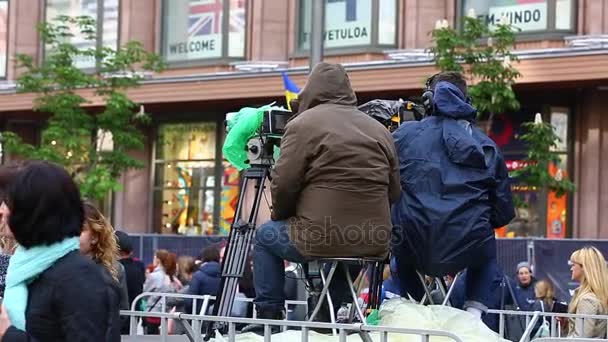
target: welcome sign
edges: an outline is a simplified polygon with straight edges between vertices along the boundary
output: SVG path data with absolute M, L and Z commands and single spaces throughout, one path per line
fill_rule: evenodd
M 366 45 L 371 43 L 371 0 L 327 0 L 325 10 L 325 30 L 323 34 L 326 48 L 345 47 L 349 46 Z M 301 14 L 305 24 L 301 26 L 300 41 L 300 47 L 307 50 L 310 46 L 310 19 L 311 1 L 306 1 Z
M 245 36 L 245 0 L 171 0 L 171 6 L 167 6 L 164 16 L 166 40 L 164 42 L 165 55 L 168 61 L 177 61 L 192 60 L 222 57 L 223 45 L 223 33 L 224 1 L 230 1 L 229 24 L 229 56 L 242 56 L 243 52 Z
M 202 0 L 198 1 L 186 0 L 172 0 L 172 6 L 167 6 L 164 15 L 166 41 L 164 43 L 166 57 L 168 62 L 175 61 L 221 57 L 222 53 L 222 30 L 223 0 Z

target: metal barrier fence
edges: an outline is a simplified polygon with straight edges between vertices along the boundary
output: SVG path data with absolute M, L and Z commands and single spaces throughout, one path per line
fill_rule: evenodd
M 349 332 L 357 332 L 364 342 L 374 342 L 369 334 L 378 334 L 381 342 L 388 342 L 389 334 L 398 335 L 415 335 L 420 336 L 422 342 L 429 342 L 431 336 L 444 337 L 456 342 L 464 342 L 456 335 L 446 331 L 401 328 L 381 326 L 372 326 L 364 324 L 348 324 L 260 319 L 255 318 L 255 310 L 253 318 L 223 317 L 206 315 L 209 302 L 216 298 L 212 296 L 200 296 L 169 293 L 159 293 L 149 292 L 140 294 L 132 303 L 130 311 L 121 311 L 121 315 L 130 317 L 130 336 L 137 336 L 137 318 L 152 317 L 160 318 L 161 323 L 160 334 L 160 341 L 167 342 L 169 338 L 168 331 L 168 320 L 180 321 L 186 330 L 186 334 L 192 342 L 203 342 L 202 326 L 203 322 L 216 322 L 228 325 L 228 342 L 236 342 L 236 324 L 258 324 L 264 326 L 264 342 L 271 341 L 272 327 L 277 327 L 283 331 L 289 328 L 301 330 L 301 342 L 307 342 L 309 338 L 310 329 L 317 329 L 332 330 L 341 342 L 345 342 Z M 179 313 L 166 313 L 168 298 L 179 298 L 184 299 L 189 298 L 193 300 L 193 314 Z M 160 297 L 163 312 L 148 312 L 136 311 L 136 306 L 139 300 L 150 296 Z M 286 301 L 285 305 L 307 305 L 307 301 Z M 198 300 L 204 302 L 198 315 L 194 312 Z M 251 302 L 253 299 L 237 298 L 237 301 Z
M 525 330 L 520 342 L 529 342 L 534 332 L 535 328 L 540 328 L 540 325 L 544 324 L 542 320 L 548 320 L 549 335 L 548 337 L 567 338 L 562 335 L 562 329 L 561 320 L 566 320 L 571 319 L 575 320 L 575 324 L 584 329 L 585 324 L 591 324 L 589 320 L 599 320 L 606 321 L 608 326 L 608 315 L 569 314 L 567 313 L 540 312 L 503 310 L 488 310 L 488 314 L 495 314 L 499 315 L 499 335 L 504 338 L 506 331 L 506 318 L 509 316 L 521 317 L 525 319 Z M 568 324 L 567 320 L 564 324 Z
M 161 318 L 161 339 L 166 342 L 168 323 L 169 319 L 178 320 L 183 324 L 191 341 L 202 341 L 201 328 L 203 322 L 226 322 L 229 326 L 229 341 L 234 341 L 236 334 L 236 324 L 260 324 L 265 326 L 265 341 L 269 338 L 272 326 L 277 326 L 283 331 L 288 328 L 300 328 L 306 331 L 302 333 L 302 341 L 308 341 L 308 330 L 316 328 L 332 329 L 334 336 L 339 336 L 342 342 L 348 332 L 368 333 L 373 332 L 380 333 L 381 341 L 387 341 L 388 333 L 421 335 L 423 341 L 428 341 L 429 336 L 442 336 L 450 338 L 455 341 L 461 341 L 460 337 L 448 332 L 433 330 L 422 330 L 376 326 L 369 326 L 362 324 L 337 324 L 313 322 L 265 320 L 257 319 L 254 311 L 253 318 L 221 317 L 207 315 L 209 304 L 216 297 L 207 295 L 203 296 L 168 293 L 147 292 L 140 295 L 132 303 L 130 311 L 121 311 L 121 315 L 130 316 L 130 336 L 137 336 L 137 318 L 142 317 L 156 317 Z M 509 310 L 489 310 L 487 314 L 494 314 L 499 315 L 499 336 L 505 339 L 507 327 L 507 320 L 509 316 L 520 317 L 525 321 L 524 325 L 525 330 L 519 342 L 529 342 L 538 328 L 547 321 L 550 337 L 562 338 L 562 328 L 561 321 L 573 318 L 578 326 L 582 328 L 592 320 L 603 320 L 608 324 L 608 315 L 588 315 L 546 312 L 517 311 Z M 167 299 L 193 299 L 193 311 L 189 313 L 168 313 Z M 136 306 L 140 299 L 151 297 L 160 297 L 161 313 L 136 311 Z M 307 301 L 286 301 L 285 306 L 297 305 L 308 306 Z M 247 298 L 236 298 L 236 301 L 252 303 L 252 299 Z M 202 301 L 202 305 L 197 315 L 196 310 L 198 301 Z M 371 341 L 368 336 L 362 336 L 364 341 Z M 566 320 L 563 324 L 568 324 Z

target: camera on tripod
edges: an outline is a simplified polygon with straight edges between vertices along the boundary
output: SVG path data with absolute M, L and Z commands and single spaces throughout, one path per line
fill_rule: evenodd
M 267 136 L 280 138 L 285 132 L 285 128 L 289 119 L 295 114 L 287 109 L 273 107 L 268 110 L 264 111 L 262 125 L 260 129 L 260 134 Z

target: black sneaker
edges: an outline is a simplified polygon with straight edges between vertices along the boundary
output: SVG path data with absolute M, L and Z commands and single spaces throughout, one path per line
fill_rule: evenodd
M 278 310 L 261 310 L 256 307 L 257 313 L 257 318 L 261 319 L 278 320 L 284 320 L 286 316 L 284 309 Z M 241 330 L 241 334 L 252 332 L 259 335 L 264 335 L 264 324 L 250 324 L 246 326 Z M 275 326 L 271 326 L 271 332 L 272 334 L 280 332 L 280 326 L 273 325 Z

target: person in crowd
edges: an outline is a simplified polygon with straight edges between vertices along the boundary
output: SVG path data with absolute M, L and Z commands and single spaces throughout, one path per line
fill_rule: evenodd
M 554 290 L 553 286 L 550 281 L 546 280 L 537 281 L 534 287 L 535 295 L 537 301 L 535 305 L 535 311 L 549 312 L 553 312 L 553 307 L 557 301 L 555 297 Z
M 281 153 L 272 172 L 271 183 L 272 206 L 271 221 L 262 224 L 256 231 L 254 247 L 254 279 L 256 295 L 255 302 L 258 318 L 281 319 L 285 317 L 284 260 L 301 263 L 317 258 L 330 257 L 384 257 L 388 255 L 391 231 L 390 205 L 399 198 L 401 191 L 398 172 L 398 161 L 390 132 L 379 123 L 356 108 L 357 98 L 344 68 L 340 64 L 319 63 L 313 69 L 305 86 L 291 107 L 296 113 L 288 122 L 281 144 Z M 262 326 L 250 326 L 245 331 L 259 330 Z M 343 276 L 343 272 L 336 271 L 336 275 Z M 349 295 L 346 290 L 341 295 Z
M 178 278 L 184 287 L 189 285 L 191 281 L 192 277 L 194 273 L 197 269 L 194 258 L 189 256 L 182 256 L 178 258 Z
M 84 220 L 84 210 L 78 188 L 67 172 L 60 166 L 47 162 L 36 161 L 30 163 L 20 170 L 7 189 L 6 202 L 10 211 L 9 226 L 18 246 L 11 259 L 7 276 L 5 294 L 0 321 L 0 342 L 35 341 L 55 342 L 65 341 L 121 341 L 112 334 L 113 318 L 119 314 L 118 298 L 99 267 L 89 258 L 79 254 L 79 238 Z
M 537 301 L 536 299 L 535 288 L 537 280 L 533 275 L 530 263 L 524 261 L 519 263 L 517 266 L 516 271 L 517 280 L 514 289 L 514 293 L 517 304 L 522 311 L 534 311 L 535 305 Z
M 115 233 L 118 245 L 119 253 L 119 261 L 122 265 L 124 267 L 128 293 L 128 300 L 129 304 L 132 304 L 136 297 L 142 293 L 144 283 L 146 278 L 145 273 L 146 273 L 144 263 L 133 257 L 133 247 L 129 236 L 126 232 L 120 231 L 116 231 Z
M 424 95 L 431 111 L 423 121 L 403 123 L 393 134 L 399 158 L 402 194 L 398 203 L 393 206 L 393 255 L 396 259 L 401 285 L 402 296 L 410 295 L 416 300 L 422 300 L 424 289 L 418 278 L 417 271 L 427 275 L 440 277 L 467 269 L 464 308 L 478 318 L 492 305 L 492 300 L 499 283 L 494 229 L 508 224 L 515 215 L 507 168 L 500 150 L 494 142 L 475 126 L 477 111 L 470 103 L 466 81 L 461 74 L 454 72 L 442 72 L 427 79 L 427 90 Z
M 157 266 L 153 263 L 146 265 L 145 273 L 146 279 L 150 276 L 150 274 L 154 272 L 154 271 Z
M 121 310 L 129 310 L 129 302 L 126 278 L 124 267 L 118 261 L 118 248 L 113 228 L 96 206 L 89 202 L 84 202 L 84 208 L 85 218 L 80 237 L 80 253 L 89 257 L 102 268 L 107 278 L 107 282 L 113 284 L 114 289 L 119 299 L 119 305 Z M 119 317 L 120 324 L 116 325 L 112 328 L 116 329 L 114 333 L 120 336 L 123 326 L 128 325 L 129 317 Z
M 201 265 L 198 271 L 196 271 L 192 277 L 188 294 L 202 296 L 207 295 L 216 296 L 218 291 L 221 279 L 220 256 L 220 250 L 215 246 L 209 246 L 204 249 L 201 256 Z M 193 299 L 185 299 L 185 312 L 191 313 L 193 309 Z M 198 314 L 202 306 L 202 300 L 197 301 L 196 313 Z
M 580 284 L 574 293 L 568 309 L 568 313 L 591 315 L 604 315 L 608 314 L 608 268 L 605 257 L 596 247 L 585 247 L 572 253 L 569 262 L 572 274 L 572 279 Z M 577 319 L 569 319 L 569 330 L 568 337 L 585 338 L 598 338 L 605 339 L 607 336 L 607 324 L 605 319 Z
M 154 271 L 150 273 L 144 284 L 143 292 L 176 293 L 182 289 L 182 285 L 177 278 L 177 264 L 176 255 L 166 250 L 160 250 L 156 252 L 154 259 Z M 146 311 L 153 312 L 163 312 L 163 308 L 162 297 L 158 296 L 151 296 L 147 298 Z M 147 334 L 160 334 L 160 318 L 146 318 L 146 330 Z M 168 312 L 172 309 L 165 306 L 164 311 Z

